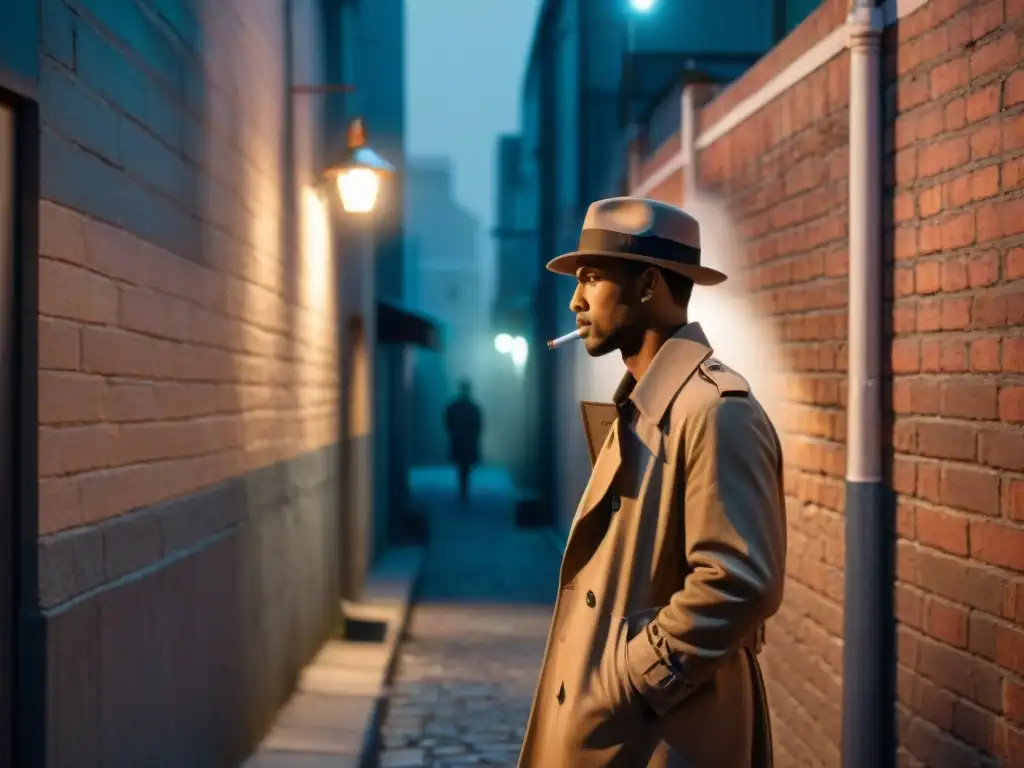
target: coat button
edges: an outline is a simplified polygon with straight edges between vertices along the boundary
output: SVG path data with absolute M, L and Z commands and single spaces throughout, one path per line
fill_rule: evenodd
M 560 688 L 556 697 L 559 704 L 563 704 L 565 697 L 564 683 L 560 684 Z
M 589 607 L 593 608 L 596 604 L 596 599 L 595 595 L 592 591 L 588 590 L 585 597 L 586 602 Z

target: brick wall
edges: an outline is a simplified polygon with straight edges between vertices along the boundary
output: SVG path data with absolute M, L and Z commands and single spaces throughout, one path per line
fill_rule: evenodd
M 887 393 L 890 482 L 897 496 L 898 558 L 897 608 L 900 760 L 906 766 L 1024 764 L 1024 439 L 1022 400 L 1024 353 L 1024 200 L 1021 196 L 1024 138 L 1024 74 L 1021 70 L 1024 4 L 1016 0 L 932 0 L 885 31 L 887 323 L 885 349 L 891 356 L 891 391 Z M 847 290 L 848 56 L 844 51 L 699 153 L 699 183 L 704 197 L 720 202 L 745 240 L 740 280 L 778 337 L 788 371 L 777 422 L 784 436 L 790 543 L 786 601 L 770 629 L 765 655 L 779 765 L 839 765 L 841 709 Z M 700 130 L 710 127 L 844 21 L 847 3 L 827 0 L 807 21 L 740 80 L 700 111 Z M 640 174 L 643 179 L 659 166 L 650 161 Z
M 699 154 L 699 187 L 702 197 L 714 199 L 726 207 L 744 242 L 741 273 L 732 277 L 748 291 L 749 298 L 775 334 L 788 375 L 773 413 L 784 444 L 789 542 L 788 575 L 784 605 L 771 624 L 764 658 L 773 715 L 773 727 L 778 765 L 838 765 L 841 724 L 844 472 L 847 258 L 848 141 L 848 56 L 844 53 L 783 94 Z M 755 80 L 771 67 L 777 72 L 818 40 L 807 35 L 804 47 L 783 44 L 751 71 Z M 835 3 L 828 3 L 795 32 L 798 39 L 824 15 L 835 15 Z M 743 80 L 718 98 L 732 101 L 746 88 Z M 720 109 L 715 99 L 702 111 L 701 118 Z M 743 362 L 728 361 L 742 369 Z
M 332 284 L 329 259 L 303 258 L 289 234 L 288 181 L 283 163 L 287 103 L 280 3 L 218 3 L 122 2 L 46 0 L 40 96 L 43 126 L 39 341 L 40 531 L 46 533 L 103 520 L 336 441 L 336 359 L 333 303 L 320 286 Z M 188 16 L 191 7 L 201 8 L 200 18 Z
M 42 127 L 39 286 L 39 439 L 38 654 L 28 675 L 43 696 L 33 713 L 32 765 L 238 765 L 291 691 L 299 671 L 327 635 L 337 612 L 339 544 L 337 304 L 359 299 L 355 271 L 336 278 L 326 203 L 309 185 L 317 171 L 319 101 L 314 97 L 288 98 L 288 82 L 321 83 L 316 6 L 309 0 L 285 3 L 268 0 L 42 0 L 39 98 Z M 301 44 L 292 52 L 285 38 L 290 27 Z M 336 301 L 338 282 L 347 297 Z
M 955 2 L 933 0 L 886 34 L 887 151 L 892 196 L 887 227 L 892 273 L 893 485 L 899 496 L 898 586 L 900 734 L 908 765 L 979 765 L 986 754 L 1006 765 L 1024 765 L 1024 526 L 1024 335 L 1024 199 L 1021 195 L 1024 164 L 1024 3 L 1014 0 Z
M 683 205 L 683 170 L 668 174 L 645 195 L 651 199 L 675 205 Z M 648 177 L 651 171 L 661 167 L 672 159 L 680 150 L 680 143 L 679 134 L 675 133 L 655 149 L 650 158 L 643 163 L 640 170 L 640 178 Z

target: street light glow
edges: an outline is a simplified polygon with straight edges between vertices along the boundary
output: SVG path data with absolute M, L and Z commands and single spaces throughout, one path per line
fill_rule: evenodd
M 496 336 L 494 343 L 496 351 L 501 354 L 511 354 L 513 347 L 513 339 L 509 334 L 503 333 Z
M 374 209 L 380 188 L 380 176 L 375 170 L 363 167 L 351 167 L 340 173 L 337 178 L 337 184 L 343 207 L 346 212 L 353 213 L 369 213 Z
M 647 13 L 654 7 L 656 0 L 630 0 L 630 4 L 633 10 L 642 13 Z
M 518 336 L 512 339 L 511 356 L 514 364 L 518 367 L 525 365 L 528 357 L 528 346 L 526 340 L 522 336 Z
M 508 355 L 517 369 L 521 369 L 525 364 L 528 358 L 528 344 L 526 339 L 521 336 L 512 336 L 506 333 L 501 333 L 496 336 L 494 342 L 495 349 L 499 354 Z

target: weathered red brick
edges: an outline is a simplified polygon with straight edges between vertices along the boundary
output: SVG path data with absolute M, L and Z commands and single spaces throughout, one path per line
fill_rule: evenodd
M 980 46 L 970 55 L 970 76 L 976 78 L 995 72 L 1002 68 L 1010 66 L 1019 61 L 1019 52 L 1017 36 L 1014 32 L 1009 30 L 993 41 Z
M 972 341 L 970 345 L 971 371 L 981 373 L 993 373 L 1001 370 L 1000 340 L 996 338 L 980 338 Z
M 988 428 L 981 430 L 979 437 L 979 457 L 982 462 L 993 467 L 1019 472 L 1024 471 L 1024 432 L 1017 427 L 1010 427 L 1006 429 Z
M 960 515 L 926 507 L 920 507 L 917 512 L 917 520 L 916 524 L 917 538 L 919 542 L 956 555 L 967 555 L 969 550 L 968 543 L 968 519 Z
M 971 158 L 970 141 L 965 137 L 955 137 L 923 147 L 919 152 L 917 158 L 917 177 L 925 178 L 939 174 L 967 163 Z
M 943 504 L 960 509 L 995 516 L 999 515 L 1000 497 L 1000 488 L 999 475 L 994 472 L 962 465 L 948 465 L 942 468 L 940 498 Z
M 73 265 L 44 258 L 39 261 L 39 313 L 47 316 L 107 325 L 116 323 L 117 305 L 117 288 L 112 282 L 98 275 Z
M 1024 70 L 1016 70 L 1010 74 L 1004 84 L 1003 97 L 1004 107 L 1009 108 L 1024 102 Z
M 941 402 L 941 413 L 946 416 L 968 419 L 995 419 L 999 412 L 999 398 L 997 385 L 992 381 L 956 378 L 943 381 L 940 386 Z
M 1007 386 L 1000 390 L 998 402 L 998 413 L 1000 420 L 1007 422 L 1012 422 L 1019 423 L 1024 422 L 1024 387 L 1020 386 Z
M 966 648 L 968 635 L 968 609 L 937 598 L 930 598 L 926 603 L 924 628 L 928 634 L 958 648 Z
M 1004 22 L 1003 3 L 999 0 L 989 0 L 971 8 L 970 14 L 971 34 L 972 39 L 980 39 L 999 27 Z
M 1002 514 L 1009 519 L 1018 522 L 1024 522 L 1024 480 L 1006 476 L 1002 481 Z
M 40 369 L 59 370 L 78 370 L 80 363 L 80 326 L 71 322 L 40 316 L 38 328 L 38 347 L 39 365 Z

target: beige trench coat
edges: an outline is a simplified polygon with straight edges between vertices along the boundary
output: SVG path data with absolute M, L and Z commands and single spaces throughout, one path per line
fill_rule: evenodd
M 541 671 L 519 761 L 520 768 L 598 767 L 744 768 L 771 765 L 771 741 L 765 696 L 756 654 L 763 636 L 763 622 L 777 611 L 782 598 L 786 550 L 781 448 L 774 428 L 744 379 L 716 361 L 699 324 L 686 325 L 661 348 L 639 384 L 628 373 L 615 399 L 619 410 L 576 512 L 562 561 L 559 589 Z

